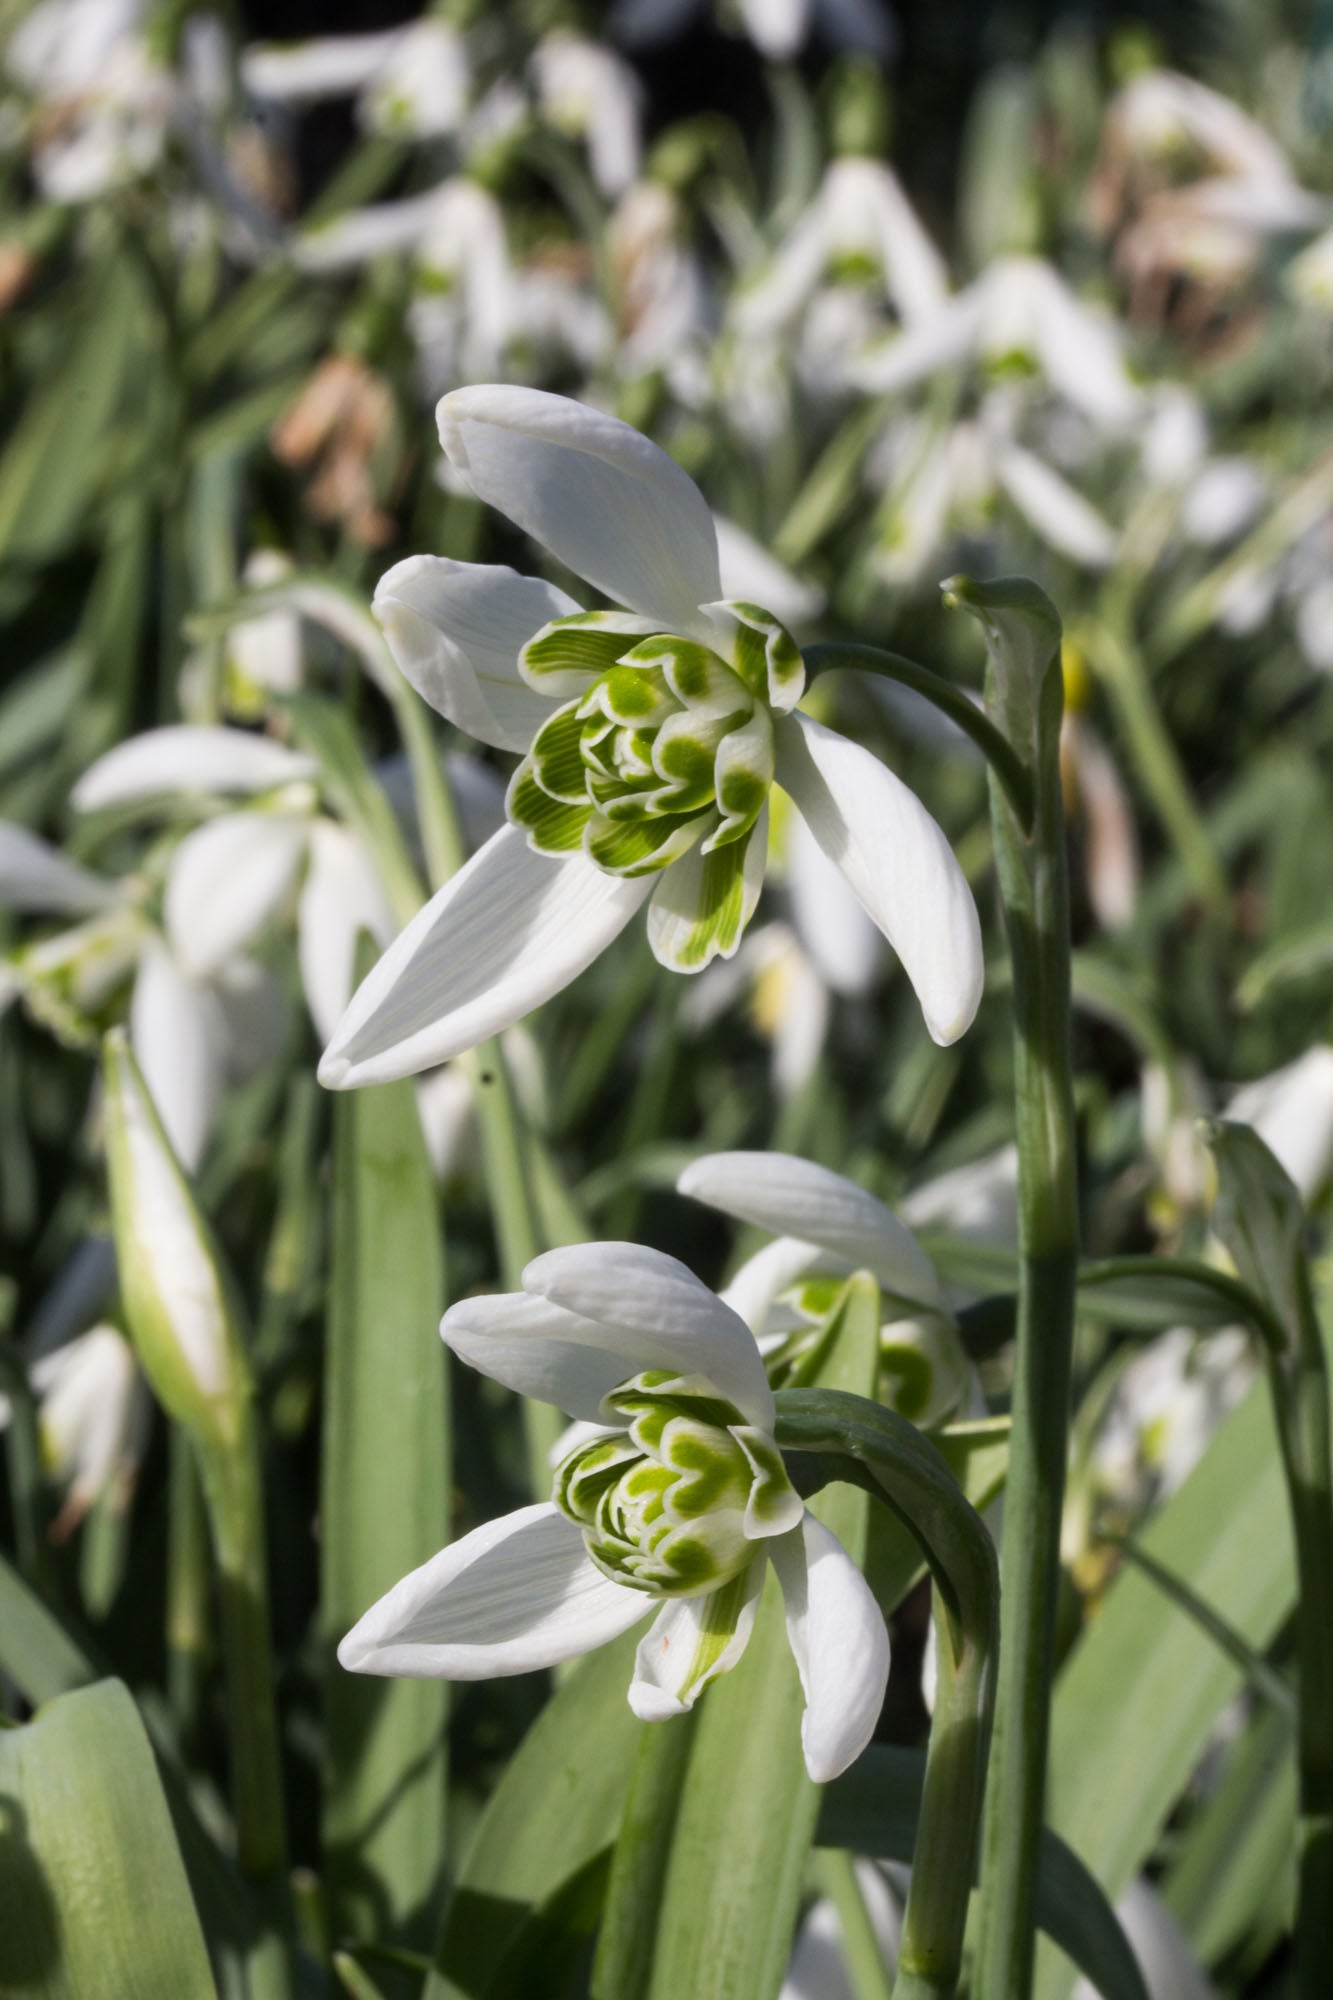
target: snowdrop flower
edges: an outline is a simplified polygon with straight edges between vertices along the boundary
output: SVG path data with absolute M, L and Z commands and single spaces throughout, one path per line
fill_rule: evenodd
M 1211 459 L 1199 472 L 1183 497 L 1179 524 L 1187 540 L 1204 547 L 1231 541 L 1251 525 L 1267 500 L 1268 485 L 1261 468 L 1247 457 L 1236 455 Z
M 464 114 L 470 82 L 470 64 L 464 39 L 447 21 L 432 15 L 386 31 L 314 39 L 289 45 L 254 44 L 241 57 L 241 78 L 254 97 L 299 106 L 355 94 L 359 121 L 370 132 L 419 139 L 439 139 L 456 132 Z
M 102 1322 L 31 1363 L 28 1372 L 38 1400 L 39 1440 L 48 1473 L 65 1491 L 64 1505 L 53 1527 L 58 1536 L 70 1532 L 105 1492 L 123 1501 L 143 1455 L 150 1412 L 148 1393 L 131 1349 L 116 1327 Z M 0 1396 L 0 1431 L 6 1427 L 11 1415 L 8 1399 Z
M 40 0 L 11 33 L 3 61 L 11 80 L 37 102 L 32 167 L 42 194 L 60 204 L 84 203 L 151 170 L 161 155 L 173 106 L 173 79 L 150 52 L 144 33 L 144 0 Z
M 91 767 L 74 790 L 74 805 L 81 810 L 159 800 L 183 792 L 253 794 L 250 805 L 205 819 L 176 846 L 167 868 L 163 902 L 163 929 L 185 977 L 206 982 L 255 942 L 281 910 L 300 880 L 297 920 L 298 955 L 305 999 L 317 1031 L 326 1040 L 344 1009 L 352 986 L 356 937 L 363 928 L 383 944 L 393 929 L 384 889 L 358 834 L 318 810 L 311 761 L 247 731 L 182 727 L 161 728 L 124 741 Z
M 677 1190 L 737 1219 L 773 1232 L 775 1239 L 742 1265 L 722 1295 L 753 1331 L 771 1367 L 782 1367 L 802 1351 L 827 1313 L 837 1288 L 857 1269 L 870 1270 L 878 1280 L 887 1305 L 909 1309 L 890 1315 L 881 1327 L 881 1400 L 923 1428 L 936 1428 L 973 1396 L 973 1373 L 933 1265 L 909 1228 L 877 1199 L 831 1170 L 791 1155 L 740 1151 L 702 1156 L 682 1172 Z
M 806 1699 L 801 1739 L 810 1776 L 824 1783 L 849 1766 L 871 1738 L 888 1678 L 889 1638 L 872 1593 L 837 1539 L 801 1506 L 773 1440 L 775 1405 L 756 1342 L 736 1314 L 672 1257 L 629 1243 L 559 1248 L 528 1265 L 520 1293 L 462 1301 L 445 1313 L 441 1334 L 461 1359 L 515 1391 L 553 1403 L 597 1430 L 581 1434 L 556 1469 L 553 1497 L 475 1529 L 398 1583 L 342 1640 L 338 1659 L 351 1671 L 473 1680 L 543 1668 L 592 1650 L 655 1613 L 638 1651 L 628 1700 L 637 1716 L 658 1721 L 684 1712 L 745 1650 L 770 1558 L 785 1597 L 788 1633 Z
M 949 290 L 944 261 L 922 227 L 891 170 L 876 160 L 853 156 L 833 160 L 812 203 L 788 233 L 765 272 L 737 298 L 733 311 L 743 340 L 785 338 L 821 295 L 845 289 L 853 279 L 861 292 L 869 280 L 905 326 L 931 317 L 944 306 Z M 807 356 L 807 372 L 812 382 L 833 357 L 822 342 L 819 353 Z M 852 320 L 861 330 L 860 346 L 877 329 L 870 321 Z
M 1076 1477 L 1077 1492 L 1066 1539 L 1066 1554 L 1075 1559 L 1080 1552 L 1076 1544 L 1082 1518 L 1090 1518 L 1089 1494 L 1135 1519 L 1150 1502 L 1175 1492 L 1199 1460 L 1220 1423 L 1246 1392 L 1258 1368 L 1250 1337 L 1238 1327 L 1201 1336 L 1183 1327 L 1169 1330 L 1143 1345 L 1119 1377 L 1089 1452 L 1087 1467 Z
M 613 51 L 563 28 L 547 35 L 532 54 L 531 70 L 540 108 L 552 125 L 571 137 L 586 141 L 593 178 L 604 196 L 614 197 L 622 193 L 638 175 L 642 93 L 635 73 Z
M 913 795 L 874 756 L 795 711 L 805 678 L 799 651 L 773 615 L 749 603 L 722 604 L 713 516 L 692 480 L 660 449 L 619 421 L 565 399 L 531 390 L 490 387 L 454 391 L 438 408 L 443 447 L 474 489 L 626 609 L 585 611 L 554 585 L 503 568 L 411 557 L 381 579 L 374 605 L 395 658 L 412 685 L 454 722 L 498 747 L 525 752 L 507 793 L 508 823 L 405 929 L 360 989 L 325 1054 L 320 1078 L 335 1089 L 412 1073 L 456 1054 L 521 1018 L 564 986 L 609 944 L 651 894 L 648 935 L 660 963 L 691 973 L 735 950 L 755 905 L 764 870 L 768 792 L 775 777 L 902 959 L 935 1039 L 947 1044 L 965 1031 L 979 1003 L 982 969 L 979 923 L 971 894 L 942 833 Z
M 968 366 L 1012 369 L 1016 364 L 1034 369 L 1052 394 L 1083 415 L 1098 431 L 1126 431 L 1141 415 L 1141 395 L 1126 369 L 1117 332 L 1109 317 L 1076 297 L 1051 265 L 1035 257 L 1009 256 L 996 259 L 968 288 L 867 352 L 853 371 L 859 386 L 874 394 L 897 393 L 946 370 Z
M 661 371 L 674 396 L 688 407 L 700 407 L 709 394 L 708 350 L 712 335 L 712 310 L 703 262 L 687 243 L 685 209 L 674 192 L 659 182 L 646 179 L 626 190 L 607 226 L 606 249 L 614 279 L 620 338 L 616 352 L 617 369 L 630 378 Z
M 190 1172 L 202 1158 L 227 1082 L 242 1079 L 269 1057 L 280 1033 L 281 996 L 262 969 L 238 955 L 219 960 L 206 978 L 188 974 L 144 908 L 148 884 L 133 877 L 114 882 L 78 867 L 27 830 L 0 822 L 0 908 L 78 919 L 72 926 L 20 947 L 10 960 L 11 997 L 21 997 L 31 1014 L 64 1041 L 88 1047 L 109 1006 L 130 986 L 128 1010 L 132 1042 L 175 1151 Z M 276 768 L 264 759 L 265 749 L 289 757 L 277 744 L 259 748 L 268 778 Z
M 1225 1108 L 1226 1119 L 1249 1124 L 1266 1143 L 1297 1188 L 1306 1205 L 1315 1201 L 1333 1173 L 1333 1047 L 1318 1043 L 1293 1062 L 1233 1091 Z

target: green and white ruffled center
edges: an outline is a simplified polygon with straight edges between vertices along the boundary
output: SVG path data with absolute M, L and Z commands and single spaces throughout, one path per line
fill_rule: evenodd
M 582 1531 L 590 1559 L 611 1580 L 659 1597 L 690 1597 L 712 1591 L 745 1573 L 757 1553 L 756 1542 L 790 1528 L 800 1517 L 800 1505 L 774 1442 L 704 1383 L 664 1371 L 648 1371 L 631 1379 L 604 1399 L 609 1416 L 628 1420 L 628 1429 L 575 1447 L 557 1468 L 552 1499 Z
M 747 889 L 762 872 L 762 845 L 746 865 L 775 773 L 774 717 L 796 704 L 805 685 L 802 658 L 786 629 L 758 606 L 736 603 L 708 607 L 721 651 L 690 638 L 655 629 L 651 620 L 619 611 L 586 612 L 552 621 L 530 640 L 519 655 L 519 671 L 530 687 L 562 702 L 542 725 L 509 786 L 506 810 L 536 851 L 558 857 L 582 851 L 604 872 L 624 878 L 648 877 L 693 854 L 697 884 L 694 934 L 673 939 L 671 961 L 686 971 L 735 949 L 754 902 Z

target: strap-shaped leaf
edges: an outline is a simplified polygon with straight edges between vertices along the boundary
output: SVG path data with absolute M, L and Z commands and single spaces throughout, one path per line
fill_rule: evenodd
M 0 1798 L 3 1802 L 4 1863 L 0 1870 L 0 1992 L 41 1994 L 44 2000 L 104 2000 L 104 1995 L 133 1994 L 136 2000 L 216 2000 L 216 1991 L 170 1816 L 143 1724 L 123 1683 L 109 1680 L 58 1697 L 21 1729 L 0 1733 Z
M 330 1891 L 338 1935 L 369 1937 L 400 1928 L 428 1940 L 434 1925 L 444 1860 L 446 1686 L 434 1680 L 374 1680 L 346 1673 L 332 1656 L 339 1640 L 371 1603 L 448 1541 L 447 1356 L 436 1331 L 443 1306 L 442 1235 L 435 1188 L 411 1085 L 403 1082 L 339 1096 L 334 1113 L 334 1227 L 325 1388 L 321 1555 L 321 1618 L 326 1645 L 328 1754 L 323 1820 Z

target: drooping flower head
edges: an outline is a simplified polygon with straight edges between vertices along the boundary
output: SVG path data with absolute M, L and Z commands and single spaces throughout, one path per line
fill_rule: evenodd
M 483 386 L 454 392 L 439 403 L 440 436 L 451 465 L 471 486 L 615 605 L 586 610 L 552 584 L 504 568 L 413 556 L 382 578 L 374 605 L 395 659 L 415 688 L 462 729 L 523 757 L 508 790 L 508 823 L 405 929 L 355 996 L 326 1053 L 320 1078 L 332 1088 L 379 1081 L 434 1065 L 511 1024 L 576 977 L 646 902 L 653 952 L 668 968 L 691 973 L 735 952 L 758 898 L 766 858 L 768 793 L 778 783 L 904 964 L 936 1041 L 947 1044 L 967 1029 L 979 1001 L 982 969 L 979 923 L 969 889 L 941 831 L 909 789 L 869 752 L 798 712 L 805 669 L 790 633 L 762 604 L 723 600 L 715 525 L 702 493 L 666 453 L 622 422 L 564 398 L 533 390 Z
M 632 1244 L 598 1244 L 552 1251 L 526 1268 L 522 1293 L 461 1301 L 445 1315 L 440 1332 L 459 1357 L 517 1392 L 550 1401 L 580 1420 L 555 1471 L 553 1498 L 478 1527 L 399 1582 L 342 1641 L 338 1658 L 353 1672 L 473 1680 L 542 1668 L 597 1648 L 656 1612 L 638 1650 L 628 1700 L 641 1719 L 660 1720 L 681 1713 L 745 1651 L 770 1559 L 784 1595 L 789 1636 L 807 1702 L 802 1734 L 807 1766 L 817 1783 L 833 1777 L 858 1755 L 873 1733 L 889 1670 L 888 1634 L 872 1593 L 837 1539 L 801 1505 L 773 1439 L 775 1407 L 758 1346 L 739 1316 L 672 1257 Z

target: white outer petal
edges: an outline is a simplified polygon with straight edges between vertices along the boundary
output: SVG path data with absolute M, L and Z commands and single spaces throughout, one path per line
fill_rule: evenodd
M 477 1528 L 401 1580 L 366 1613 L 338 1647 L 339 1663 L 351 1671 L 406 1677 L 485 1679 L 543 1668 L 588 1652 L 625 1632 L 653 1609 L 651 1598 L 605 1579 L 587 1556 L 580 1530 L 548 1502 L 528 1506 Z
M 309 862 L 298 905 L 298 952 L 304 995 L 318 1035 L 327 1043 L 348 1003 L 353 986 L 356 939 L 360 931 L 367 930 L 382 947 L 392 938 L 394 927 L 387 897 L 362 841 L 353 832 L 321 816 L 309 826 Z
M 227 1031 L 219 1001 L 211 989 L 188 978 L 166 946 L 153 938 L 142 950 L 130 1007 L 129 1026 L 132 1047 L 168 1139 L 186 1173 L 193 1174 L 202 1159 L 224 1087 L 227 1064 Z
M 145 799 L 192 792 L 249 794 L 265 791 L 294 780 L 316 775 L 315 761 L 263 736 L 228 727 L 169 725 L 126 740 L 98 759 L 75 785 L 70 799 L 77 811 L 93 811 Z
M 362 87 L 386 64 L 410 31 L 401 27 L 377 32 L 318 37 L 294 43 L 255 43 L 241 51 L 240 77 L 247 90 L 259 98 L 299 105 L 350 94 Z
M 903 1219 L 916 1230 L 942 1229 L 971 1241 L 1009 1245 L 1016 1243 L 1018 1222 L 1017 1196 L 1018 1158 L 1016 1145 L 1008 1143 L 989 1154 L 932 1178 L 907 1194 L 899 1205 Z
M 249 945 L 272 919 L 291 886 L 305 849 L 309 823 L 303 816 L 238 811 L 204 823 L 186 836 L 171 858 L 162 911 L 167 934 L 184 970 L 193 977 L 208 977 L 229 958 Z
M 743 528 L 721 515 L 714 516 L 718 548 L 723 600 L 742 600 L 760 605 L 787 626 L 799 626 L 818 616 L 825 603 L 825 592 L 791 572 Z
M 752 1561 L 746 1574 L 746 1585 L 733 1634 L 712 1666 L 683 1700 L 678 1691 L 693 1669 L 707 1607 L 715 1592 L 665 1602 L 637 1648 L 633 1678 L 628 1693 L 629 1707 L 643 1721 L 665 1721 L 688 1711 L 708 1684 L 738 1664 L 749 1641 L 768 1565 L 762 1554 Z
M 626 882 L 605 874 L 581 854 L 559 861 L 532 852 L 522 830 L 506 824 L 435 896 L 404 929 L 355 994 L 320 1064 L 320 1080 L 328 1088 L 349 1088 L 415 1073 L 447 1060 L 516 1022 L 573 980 L 619 933 L 651 890 L 654 878 Z
M 692 479 L 657 445 L 621 421 L 567 398 L 525 388 L 478 386 L 454 391 L 443 398 L 437 410 L 442 447 L 481 499 L 501 511 L 614 602 L 663 622 L 668 629 L 707 637 L 696 607 L 721 597 L 716 537 L 710 509 Z
M 117 886 L 72 862 L 36 834 L 15 823 L 0 820 L 0 909 L 24 912 L 90 915 L 108 907 L 120 899 Z
M 466 563 L 428 556 L 412 556 L 392 567 L 379 581 L 372 606 L 399 669 L 423 698 L 465 733 L 502 749 L 525 752 L 539 726 L 559 704 L 528 687 L 519 674 L 517 659 L 521 648 L 544 624 L 581 608 L 567 594 L 541 579 L 521 576 L 509 567 Z
M 941 829 L 909 788 L 868 751 L 797 712 L 777 722 L 777 776 L 822 848 L 841 869 L 858 898 L 893 946 L 916 992 L 933 1040 L 946 1047 L 967 1031 L 981 999 L 984 971 L 980 924 L 970 888 Z
M 630 1363 L 620 1380 L 646 1366 L 663 1366 L 703 1377 L 752 1424 L 770 1433 L 774 1422 L 773 1400 L 757 1346 L 746 1324 L 683 1264 L 664 1253 L 634 1243 L 569 1245 L 545 1253 L 529 1264 L 522 1275 L 525 1289 L 607 1329 L 608 1343 L 614 1342 Z
M 890 1664 L 888 1631 L 869 1586 L 836 1537 L 807 1511 L 801 1528 L 768 1543 L 783 1591 L 788 1635 L 807 1702 L 801 1732 L 808 1773 L 815 1783 L 827 1783 L 851 1765 L 871 1740 L 883 1702 Z
M 802 817 L 797 813 L 790 825 L 787 861 L 787 881 L 794 925 L 802 944 L 825 982 L 834 992 L 847 997 L 860 997 L 871 991 L 883 963 L 882 937 L 842 872 L 821 847 Z
M 909 1229 L 882 1202 L 834 1171 L 793 1155 L 752 1151 L 728 1151 L 696 1158 L 678 1177 L 678 1191 L 782 1237 L 800 1238 L 847 1261 L 848 1267 L 869 1269 L 898 1297 L 942 1310 L 945 1306 L 934 1266 Z
M 462 1299 L 446 1312 L 439 1331 L 448 1346 L 467 1364 L 518 1393 L 555 1405 L 574 1417 L 607 1428 L 600 1409 L 604 1395 L 643 1368 L 670 1365 L 672 1358 L 659 1342 L 631 1336 L 545 1299 L 522 1292 Z

